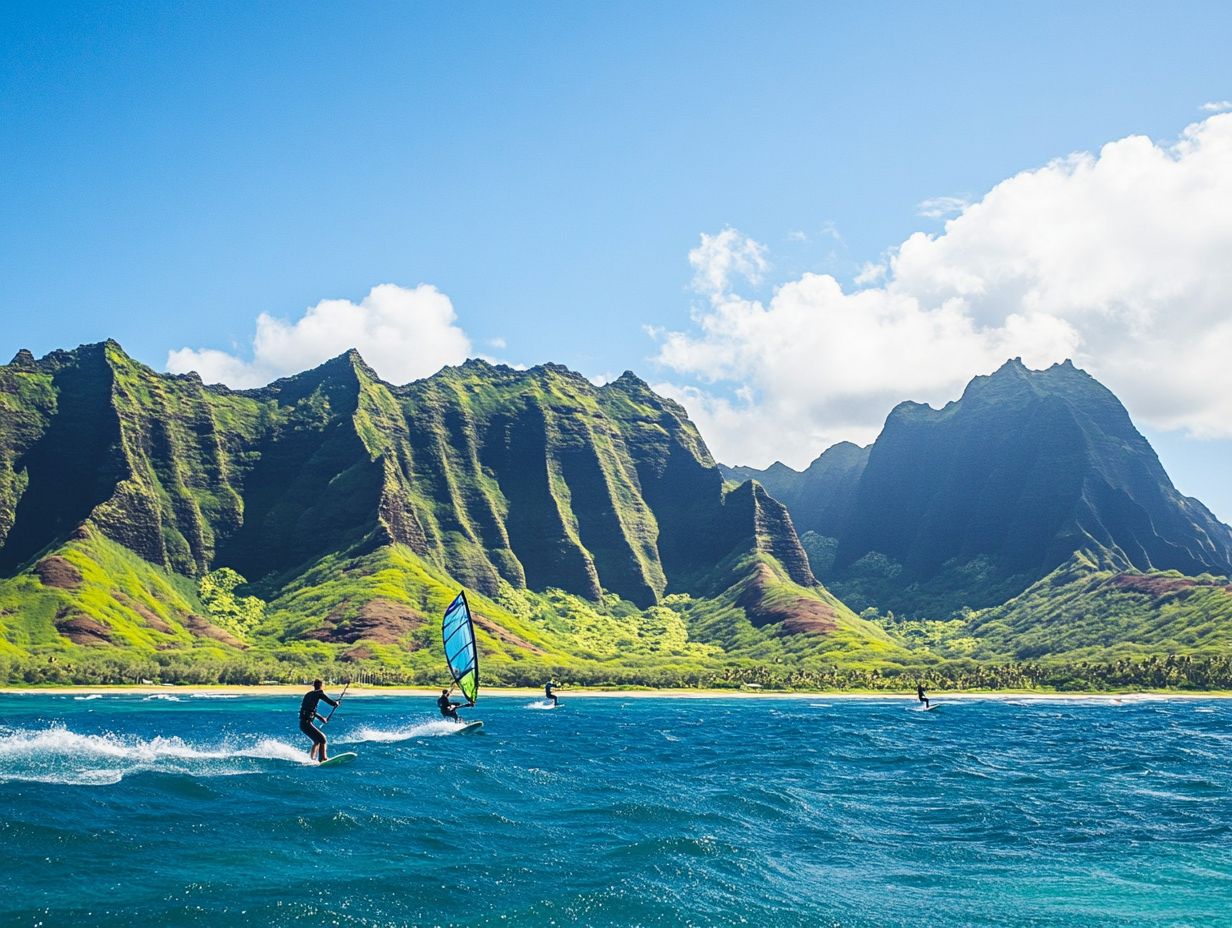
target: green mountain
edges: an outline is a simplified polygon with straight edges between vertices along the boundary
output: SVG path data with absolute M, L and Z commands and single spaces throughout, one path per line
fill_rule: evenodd
M 682 406 L 657 395 L 631 372 L 600 388 L 557 364 L 519 371 L 474 360 L 403 387 L 383 383 L 354 351 L 258 390 L 239 391 L 154 372 L 110 342 L 36 358 L 23 351 L 0 370 L 0 680 L 97 682 L 146 679 L 194 682 L 301 679 L 316 673 L 394 682 L 441 680 L 437 617 L 460 586 L 470 591 L 488 682 L 537 683 L 549 672 L 573 683 L 901 687 L 908 681 L 990 686 L 1221 685 L 1232 683 L 1232 586 L 1228 585 L 1229 531 L 1198 503 L 1179 495 L 1113 395 L 1068 364 L 1034 373 L 1012 362 L 940 411 L 909 403 L 896 408 L 873 447 L 832 447 L 801 475 L 784 467 L 720 471 Z
M 760 481 L 788 506 L 819 576 L 851 606 L 940 619 L 963 607 L 978 609 L 1005 604 L 1074 559 L 1118 573 L 1175 571 L 1186 576 L 1232 572 L 1232 531 L 1196 500 L 1179 494 L 1117 397 L 1069 361 L 1038 372 L 1013 359 L 991 375 L 973 379 L 960 399 L 938 410 L 918 403 L 902 403 L 891 412 L 877 441 L 867 449 L 836 445 L 801 474 L 779 465 L 762 473 L 742 467 L 725 473 Z M 1019 646 L 1004 639 L 1002 652 L 1014 653 Z M 1052 652 L 1067 650 L 1054 641 Z
M 787 506 L 798 532 L 814 532 L 823 536 L 838 537 L 850 522 L 859 484 L 867 464 L 871 446 L 861 447 L 849 442 L 840 442 L 826 450 L 801 473 L 777 461 L 764 471 L 749 467 L 727 467 L 720 464 L 720 470 L 727 479 L 739 482 L 755 479 L 774 497 Z
M 0 647 L 11 677 L 81 678 L 135 667 L 146 675 L 197 678 L 285 674 L 285 669 L 336 660 L 401 679 L 440 679 L 441 666 L 434 621 L 459 585 L 473 592 L 488 676 L 512 682 L 536 680 L 550 668 L 567 668 L 576 679 L 679 680 L 691 672 L 730 673 L 759 662 L 789 660 L 850 666 L 905 659 L 907 652 L 876 624 L 860 619 L 816 582 L 786 509 L 755 482 L 727 486 L 686 411 L 629 373 L 602 387 L 551 363 L 524 372 L 475 360 L 403 387 L 383 383 L 354 351 L 258 390 L 240 391 L 155 372 L 108 342 L 34 358 L 25 350 L 0 370 Z

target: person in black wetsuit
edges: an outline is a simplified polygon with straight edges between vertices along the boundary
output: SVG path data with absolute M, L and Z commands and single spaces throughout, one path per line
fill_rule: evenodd
M 926 695 L 922 684 L 917 684 L 917 697 L 920 702 L 924 704 L 925 709 L 929 708 L 930 702 Z
M 558 697 L 555 695 L 554 690 L 555 684 L 550 677 L 544 688 L 546 700 L 550 700 L 554 706 L 558 705 Z
M 311 757 L 323 763 L 327 758 L 327 739 L 325 734 L 312 723 L 319 719 L 323 722 L 328 721 L 317 713 L 317 707 L 322 701 L 335 708 L 339 704 L 323 692 L 323 680 L 318 679 L 313 682 L 313 689 L 303 697 L 300 710 L 300 730 L 314 742 L 310 752 Z
M 442 694 L 437 701 L 442 717 L 460 723 L 463 721 L 457 716 L 457 709 L 469 704 L 465 704 L 458 702 L 452 702 L 450 696 L 453 689 L 443 689 Z

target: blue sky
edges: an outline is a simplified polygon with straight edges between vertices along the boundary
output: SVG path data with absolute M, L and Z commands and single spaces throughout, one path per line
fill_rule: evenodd
M 732 321 L 736 302 L 778 317 L 772 302 L 778 287 L 832 274 L 846 292 L 916 232 L 940 236 L 945 222 L 919 205 L 943 196 L 976 203 L 1003 180 L 1134 135 L 1170 144 L 1232 96 L 1229 4 L 948 3 L 5 4 L 0 32 L 0 352 L 41 352 L 114 336 L 137 358 L 163 369 L 175 349 L 214 350 L 251 360 L 256 319 L 262 313 L 293 323 L 324 299 L 360 302 L 376 284 L 429 285 L 447 297 L 470 352 L 530 365 L 550 359 L 598 377 L 629 368 L 695 402 L 700 424 L 722 458 L 803 464 L 832 439 L 868 439 L 896 397 L 942 402 L 1013 340 L 1010 334 L 946 362 L 946 376 L 906 381 L 888 376 L 855 394 L 845 381 L 780 381 L 764 369 L 774 362 L 730 358 L 741 335 L 713 330 Z M 1218 408 L 1187 417 L 1192 384 L 1167 384 L 1134 394 L 1132 344 L 1101 368 L 1104 341 L 1074 322 L 1082 337 L 1035 326 L 1019 354 L 1051 362 L 1068 345 L 1121 396 L 1157 446 L 1178 485 L 1232 519 L 1232 492 L 1223 479 L 1232 455 Z M 739 230 L 720 294 L 698 285 L 701 236 Z M 759 446 L 740 445 L 754 415 L 774 426 Z M 804 395 L 832 391 L 849 416 Z

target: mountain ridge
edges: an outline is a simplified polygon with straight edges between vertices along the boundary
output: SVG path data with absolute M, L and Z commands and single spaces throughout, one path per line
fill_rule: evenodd
M 388 385 L 352 349 L 307 371 L 246 391 L 205 384 L 195 375 L 165 375 L 131 359 L 116 342 L 108 341 L 35 358 L 26 351 L 0 370 L 0 401 L 7 415 L 0 430 L 0 573 L 23 590 L 52 576 L 103 577 L 109 569 L 127 573 L 131 584 L 62 583 L 34 638 L 50 645 L 55 633 L 81 646 L 181 647 L 183 630 L 227 648 L 280 640 L 268 616 L 296 624 L 277 604 L 319 564 L 332 563 L 330 580 L 313 594 L 330 621 L 292 634 L 390 655 L 391 640 L 361 641 L 363 628 L 411 647 L 420 621 L 395 602 L 423 597 L 407 588 L 390 600 L 365 564 L 385 549 L 407 550 L 391 561 L 440 593 L 444 577 L 494 601 L 564 593 L 606 610 L 611 596 L 649 621 L 667 597 L 720 597 L 769 563 L 776 582 L 758 591 L 768 597 L 789 586 L 800 611 L 823 597 L 785 508 L 754 483 L 729 489 L 683 406 L 657 395 L 631 371 L 600 387 L 561 365 L 545 364 L 523 371 L 475 359 L 402 386 Z M 201 597 L 168 592 L 222 571 L 231 570 L 271 611 L 249 628 L 213 624 Z M 516 650 L 530 639 L 494 624 L 492 641 Z M 846 625 L 875 640 L 878 634 L 841 606 Z M 790 608 L 767 634 L 794 634 Z M 158 580 L 122 551 L 164 573 Z
M 943 409 L 901 403 L 888 418 L 889 442 L 831 447 L 805 471 L 720 469 L 686 410 L 630 371 L 600 387 L 558 363 L 521 370 L 474 359 L 405 385 L 385 383 L 353 349 L 298 374 L 246 391 L 156 372 L 108 341 L 36 357 L 20 350 L 0 375 L 0 676 L 32 682 L 167 679 L 196 682 L 299 678 L 326 668 L 404 682 L 433 682 L 442 668 L 434 620 L 460 586 L 470 589 L 486 671 L 494 682 L 527 683 L 554 673 L 579 682 L 883 687 L 911 677 L 1032 686 L 1051 679 L 1127 680 L 1157 672 L 1149 649 L 1178 648 L 1195 658 L 1168 665 L 1191 681 L 1232 680 L 1217 654 L 1232 615 L 1232 586 L 1217 578 L 1159 571 L 1172 558 L 1188 556 L 1187 570 L 1223 556 L 1227 527 L 1176 490 L 1114 396 L 1069 364 L 1044 383 L 1019 363 L 977 381 Z M 1051 542 L 1026 567 L 969 541 L 1013 536 L 1017 519 L 1052 510 L 1077 514 L 1042 526 Z M 973 607 L 944 622 L 909 622 L 911 603 L 940 618 L 956 603 Z M 1100 653 L 1121 655 L 1114 670 L 1091 670 Z M 1049 479 L 1077 489 L 1064 510 Z M 1054 604 L 1063 621 L 1032 618 Z M 1127 496 L 1139 509 L 1108 509 Z
M 914 612 L 911 600 L 929 599 L 942 615 L 962 606 L 981 608 L 1002 603 L 1080 552 L 1089 552 L 1132 570 L 1178 570 L 1186 574 L 1232 571 L 1232 531 L 1199 502 L 1176 491 L 1154 452 L 1117 398 L 1094 378 L 1067 361 L 1037 372 L 1013 358 L 991 374 L 973 378 L 959 398 L 938 408 L 906 401 L 893 408 L 881 433 L 862 458 L 848 448 L 849 467 L 840 478 L 816 474 L 832 452 L 828 449 L 804 473 L 775 469 L 769 474 L 816 556 L 814 565 L 822 579 L 855 605 Z M 746 479 L 762 479 L 755 469 L 727 470 Z

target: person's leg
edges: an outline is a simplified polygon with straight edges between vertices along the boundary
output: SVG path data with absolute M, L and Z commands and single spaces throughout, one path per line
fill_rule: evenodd
M 310 751 L 310 758 L 322 762 L 327 759 L 326 750 L 327 739 L 323 732 L 310 722 L 301 721 L 301 730 L 313 740 L 313 746 Z
M 300 730 L 309 737 L 312 742 L 310 750 L 310 759 L 316 760 L 319 744 L 314 733 L 316 728 L 306 721 L 301 720 L 300 725 Z

